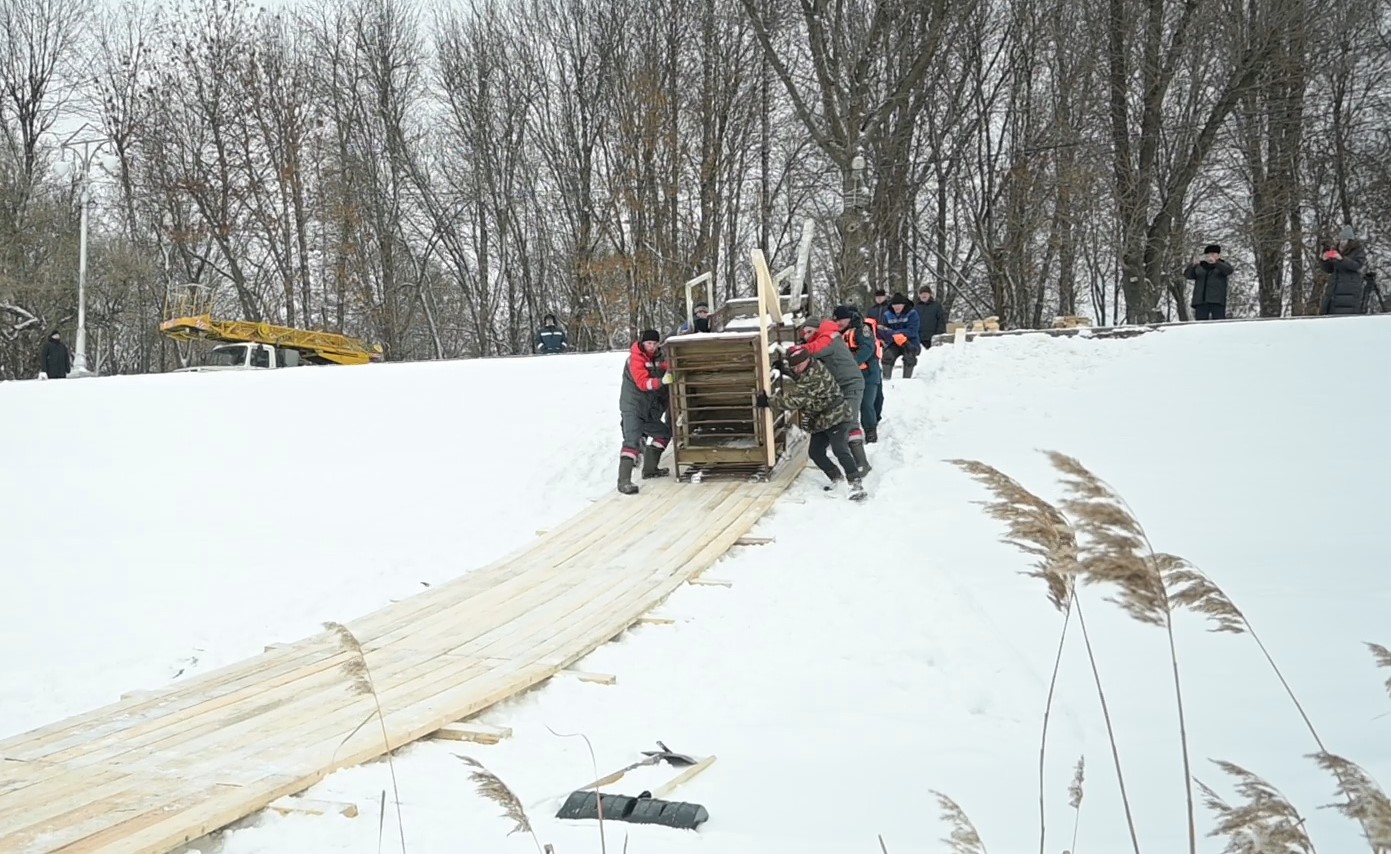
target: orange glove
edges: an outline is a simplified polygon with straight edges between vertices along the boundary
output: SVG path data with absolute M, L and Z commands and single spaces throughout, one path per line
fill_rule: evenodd
M 1341 258 L 1341 254 L 1335 249 L 1330 249 L 1323 254 L 1323 260 L 1329 260 Z
M 906 344 L 907 340 L 906 335 L 901 333 L 894 334 L 894 335 L 892 340 L 901 347 Z

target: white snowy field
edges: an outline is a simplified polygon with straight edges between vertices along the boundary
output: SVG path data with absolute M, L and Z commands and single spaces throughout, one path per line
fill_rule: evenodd
M 513 737 L 495 746 L 421 741 L 395 757 L 408 851 L 535 851 L 475 788 L 458 754 L 473 756 L 504 779 L 527 806 L 538 837 L 561 853 L 602 850 L 596 824 L 551 819 L 566 792 L 664 742 L 674 750 L 719 759 L 671 797 L 705 804 L 712 818 L 697 833 L 606 822 L 609 849 L 637 854 L 879 851 L 948 852 L 932 789 L 957 799 L 994 853 L 1039 850 L 1039 725 L 1062 623 L 1022 554 L 997 540 L 1004 529 L 975 503 L 989 495 L 945 459 L 981 459 L 1048 499 L 1061 496 L 1041 448 L 1068 452 L 1114 486 L 1134 509 L 1156 549 L 1188 557 L 1243 609 L 1331 750 L 1391 781 L 1391 700 L 1363 642 L 1391 645 L 1383 495 L 1391 467 L 1385 429 L 1391 411 L 1381 367 L 1391 355 L 1391 317 L 1190 325 L 1117 341 L 1018 336 L 931 351 L 913 379 L 891 382 L 864 506 L 824 495 L 812 467 L 755 532 L 776 542 L 737 549 L 710 572 L 734 585 L 682 589 L 661 609 L 676 625 L 643 627 L 589 656 L 580 667 L 619 676 L 614 687 L 559 680 L 489 711 L 481 720 L 513 728 Z M 613 487 L 618 439 L 616 403 L 621 354 L 590 356 L 0 385 L 0 439 L 11 452 L 0 490 L 0 517 L 6 524 L 4 648 L 23 651 L 0 662 L 0 734 L 14 733 L 190 672 L 235 660 L 483 565 Z M 1209 633 L 1198 617 L 1182 616 L 1176 635 L 1194 774 L 1234 801 L 1229 781 L 1207 760 L 1231 760 L 1269 779 L 1301 809 L 1320 851 L 1367 851 L 1356 824 L 1332 810 L 1335 781 L 1307 758 L 1315 742 L 1250 637 Z M 1187 851 L 1183 779 L 1165 633 L 1125 618 L 1096 588 L 1081 591 L 1142 851 Z M 1132 851 L 1095 687 L 1074 619 L 1069 631 L 1048 742 L 1046 853 Z M 227 854 L 378 851 L 377 801 L 392 786 L 385 761 L 336 773 L 306 795 L 359 803 L 359 818 L 256 815 L 203 848 Z M 1087 765 L 1076 843 L 1067 787 L 1079 755 Z M 608 789 L 633 795 L 677 772 L 643 768 Z M 1218 852 L 1211 813 L 1198 806 L 1199 851 Z M 388 804 L 384 850 L 400 850 L 394 806 Z

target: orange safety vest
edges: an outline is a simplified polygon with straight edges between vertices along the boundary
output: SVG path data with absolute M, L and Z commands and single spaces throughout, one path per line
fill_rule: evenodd
M 876 358 L 882 358 L 883 352 L 883 343 L 877 334 L 877 322 L 872 318 L 864 318 L 864 323 L 869 326 L 875 342 L 875 354 Z M 849 328 L 841 335 L 853 352 L 856 348 L 855 329 Z M 868 362 L 859 366 L 862 371 L 868 370 Z

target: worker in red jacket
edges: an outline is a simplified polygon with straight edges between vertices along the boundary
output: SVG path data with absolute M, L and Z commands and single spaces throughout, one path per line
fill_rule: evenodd
M 671 429 L 666 420 L 667 408 L 666 386 L 671 382 L 667 361 L 660 354 L 660 334 L 655 330 L 649 329 L 642 332 L 638 340 L 633 344 L 625 361 L 620 396 L 622 441 L 617 491 L 626 494 L 636 494 L 640 488 L 631 481 L 642 448 L 642 477 L 646 479 L 670 475 L 668 469 L 658 467 L 659 458 L 671 440 Z M 651 439 L 644 448 L 643 438 Z

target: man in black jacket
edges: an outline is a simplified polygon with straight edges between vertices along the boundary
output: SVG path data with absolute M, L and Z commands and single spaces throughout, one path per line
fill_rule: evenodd
M 1356 238 L 1356 234 L 1352 226 L 1346 224 L 1339 233 L 1337 246 L 1326 250 L 1320 257 L 1321 269 L 1331 274 L 1326 286 L 1321 306 L 1321 314 L 1358 314 L 1362 312 L 1364 288 L 1364 275 L 1367 262 L 1366 248 Z
M 1185 269 L 1184 276 L 1194 281 L 1191 303 L 1196 320 L 1225 320 L 1228 291 L 1228 279 L 1233 270 L 1233 266 L 1221 258 L 1221 247 L 1217 244 L 1211 244 L 1205 247 L 1203 256 L 1196 259 Z
M 930 348 L 933 336 L 945 333 L 947 318 L 941 303 L 937 301 L 930 286 L 924 285 L 919 289 L 917 302 L 914 307 L 918 311 L 920 326 L 920 341 L 924 350 Z
M 55 329 L 41 347 L 41 369 L 44 376 L 49 379 L 59 379 L 66 378 L 71 368 L 72 363 L 70 350 L 61 339 L 60 333 Z

